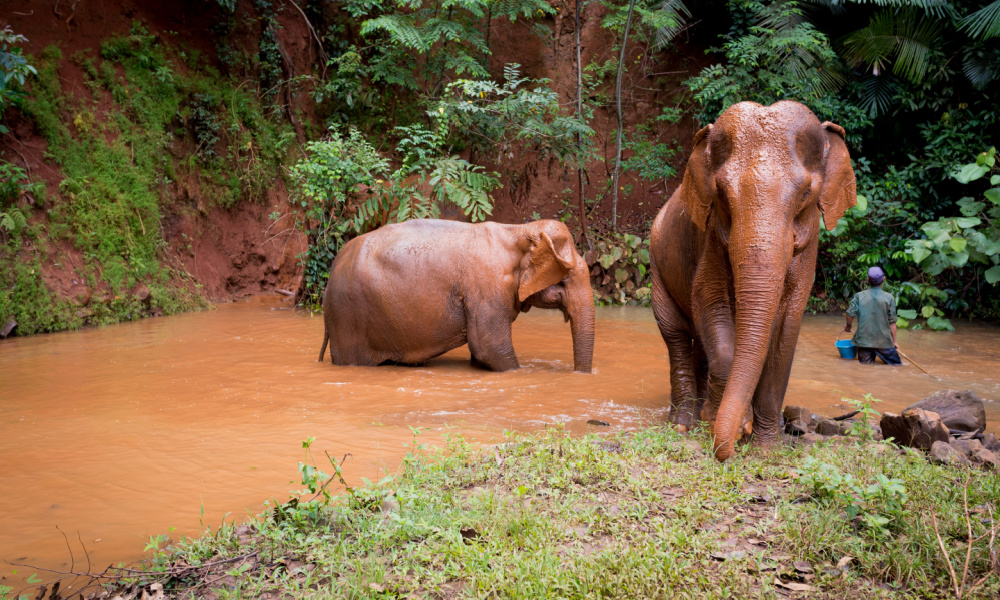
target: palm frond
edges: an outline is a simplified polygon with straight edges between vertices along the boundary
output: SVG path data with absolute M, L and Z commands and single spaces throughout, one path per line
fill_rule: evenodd
M 654 49 L 660 49 L 668 44 L 686 27 L 687 21 L 692 15 L 690 11 L 682 0 L 663 0 L 662 4 L 659 9 L 661 16 L 665 17 L 665 25 L 656 29 L 653 36 L 654 44 Z
M 882 11 L 871 18 L 869 25 L 846 36 L 843 42 L 843 55 L 846 61 L 855 68 L 865 65 L 867 70 L 878 76 L 892 62 L 893 72 L 915 83 L 920 83 L 927 73 L 931 51 L 938 47 L 942 41 L 940 21 L 923 18 L 913 9 L 896 12 Z
M 979 89 L 983 89 L 1000 75 L 1000 53 L 996 48 L 988 49 L 977 47 L 971 47 L 966 49 L 963 57 L 962 70 L 973 86 Z
M 960 29 L 964 29 L 971 37 L 984 40 L 996 37 L 1000 37 L 1000 0 L 996 0 L 983 8 L 964 17 L 959 23 Z
M 890 75 L 877 76 L 873 75 L 866 75 L 860 79 L 861 90 L 859 106 L 873 117 L 886 113 L 891 108 L 897 85 Z
M 862 4 L 872 4 L 882 7 L 891 7 L 898 9 L 916 8 L 936 17 L 941 18 L 955 15 L 955 9 L 950 0 L 840 0 L 840 3 L 835 0 L 828 4 L 845 4 L 849 3 Z

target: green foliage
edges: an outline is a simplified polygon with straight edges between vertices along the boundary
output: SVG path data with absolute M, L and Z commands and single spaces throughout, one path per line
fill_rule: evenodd
M 672 144 L 659 142 L 666 132 L 664 125 L 676 124 L 684 114 L 680 109 L 663 107 L 662 112 L 645 123 L 637 125 L 635 132 L 622 146 L 631 153 L 622 163 L 622 170 L 635 172 L 639 177 L 651 182 L 660 182 L 666 185 L 666 181 L 677 175 L 677 160 L 683 156 L 683 148 L 675 139 Z
M 851 435 L 856 436 L 861 440 L 867 442 L 873 441 L 873 430 L 870 425 L 871 417 L 880 417 L 880 413 L 875 410 L 872 405 L 882 401 L 874 398 L 872 394 L 866 393 L 863 399 L 860 400 L 847 398 L 842 398 L 842 400 L 855 407 L 859 412 L 861 416 L 860 420 L 855 422 L 851 431 Z
M 836 70 L 837 58 L 827 36 L 803 18 L 797 2 L 783 2 L 767 4 L 759 2 L 738 2 L 748 9 L 755 24 L 749 27 L 745 34 L 730 36 L 723 47 L 711 50 L 724 53 L 729 64 L 717 64 L 705 69 L 686 83 L 702 107 L 700 118 L 703 123 L 711 122 L 728 107 L 741 101 L 748 100 L 767 105 L 783 99 L 797 100 L 811 106 L 820 98 L 838 90 L 844 79 Z
M 849 519 L 853 520 L 857 519 L 871 535 L 876 537 L 890 535 L 890 530 L 897 530 L 901 527 L 908 496 L 902 480 L 888 477 L 880 473 L 876 475 L 875 481 L 867 485 L 857 480 L 849 473 L 844 474 L 832 464 L 820 461 L 808 455 L 804 460 L 800 469 L 796 470 L 799 483 L 810 489 L 814 498 L 822 504 L 842 507 Z
M 15 236 L 27 226 L 27 209 L 16 204 L 24 194 L 45 188 L 41 185 L 35 185 L 23 183 L 27 177 L 26 172 L 22 169 L 11 163 L 0 161 L 0 241 L 7 242 L 9 236 Z
M 75 314 L 73 305 L 69 301 L 58 300 L 45 286 L 41 277 L 41 263 L 37 258 L 25 261 L 18 259 L 18 253 L 21 249 L 20 243 L 15 241 L 0 247 L 0 291 L 0 327 L 7 323 L 8 319 L 13 318 L 17 323 L 17 334 L 23 336 L 75 328 L 82 324 L 81 318 Z
M 447 85 L 437 110 L 454 134 L 455 144 L 463 142 L 480 154 L 491 157 L 497 156 L 496 163 L 504 163 L 503 157 L 510 155 L 516 144 L 536 152 L 540 161 L 552 157 L 573 168 L 592 159 L 594 130 L 586 124 L 590 115 L 586 114 L 582 117 L 569 113 L 561 107 L 558 93 L 551 89 L 549 79 L 536 80 L 520 77 L 520 64 L 507 64 L 504 68 L 504 82 L 500 84 L 488 79 L 478 80 L 462 79 Z M 582 143 L 576 142 L 579 134 Z
M 964 185 L 988 177 L 990 187 L 982 192 L 981 201 L 967 195 L 956 202 L 959 214 L 924 223 L 920 228 L 924 238 L 906 241 L 906 252 L 919 267 L 927 279 L 920 290 L 930 299 L 942 299 L 947 296 L 933 284 L 946 271 L 952 271 L 955 276 L 961 276 L 965 270 L 973 273 L 965 277 L 978 280 L 980 275 L 988 285 L 995 287 L 1000 280 L 1000 191 L 1000 174 L 991 174 L 1000 170 L 996 164 L 995 147 L 976 156 L 976 162 L 967 164 L 953 172 L 954 178 Z M 927 319 L 927 325 L 934 329 L 953 329 L 943 313 L 933 302 L 922 306 L 920 315 Z
M 594 249 L 585 253 L 585 258 L 591 267 L 591 284 L 594 289 L 595 301 L 599 304 L 637 304 L 649 306 L 651 299 L 650 258 L 648 241 L 629 233 L 610 233 L 594 239 Z
M 9 103 L 19 101 L 23 96 L 19 88 L 24 85 L 27 76 L 37 73 L 36 68 L 29 64 L 22 51 L 23 50 L 14 45 L 28 40 L 23 36 L 14 33 L 9 26 L 5 26 L 0 32 L 0 116 L 1 118 Z M 0 135 L 5 134 L 10 130 L 0 122 Z

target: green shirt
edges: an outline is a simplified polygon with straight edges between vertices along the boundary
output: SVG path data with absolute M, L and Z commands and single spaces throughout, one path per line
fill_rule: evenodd
M 855 294 L 846 315 L 857 318 L 857 330 L 853 338 L 855 345 L 859 347 L 885 349 L 894 347 L 890 326 L 897 321 L 896 308 L 894 297 L 879 287 L 873 287 Z

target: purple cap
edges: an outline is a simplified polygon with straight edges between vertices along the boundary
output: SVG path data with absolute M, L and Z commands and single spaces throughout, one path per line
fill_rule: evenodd
M 877 266 L 872 266 L 868 271 L 868 277 L 869 281 L 875 284 L 881 283 L 885 277 L 883 270 Z

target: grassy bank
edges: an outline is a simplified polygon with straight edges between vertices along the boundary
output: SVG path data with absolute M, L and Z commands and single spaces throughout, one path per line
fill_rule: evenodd
M 270 597 L 433 598 L 482 597 L 744 598 L 759 597 L 995 598 L 1000 592 L 1000 566 L 997 562 L 1000 474 L 931 465 L 921 454 L 880 442 L 860 444 L 849 438 L 809 446 L 790 444 L 770 450 L 752 449 L 722 465 L 703 450 L 711 443 L 706 435 L 686 436 L 657 427 L 616 435 L 571 437 L 558 428 L 535 434 L 509 434 L 506 444 L 478 448 L 453 435 L 443 450 L 429 450 L 415 440 L 396 475 L 331 495 L 328 487 L 344 488 L 337 466 L 331 481 L 311 464 L 311 453 L 300 467 L 306 489 L 293 499 L 243 524 L 228 525 L 199 539 L 171 545 L 151 558 L 147 573 L 124 581 L 109 597 L 138 598 L 147 593 L 177 597 L 248 598 Z M 942 547 L 951 555 L 950 570 Z

